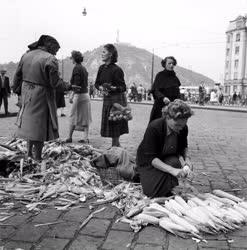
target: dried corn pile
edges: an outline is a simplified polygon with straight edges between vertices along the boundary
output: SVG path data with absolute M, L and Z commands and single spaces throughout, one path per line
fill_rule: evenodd
M 193 195 L 195 194 L 185 194 L 183 197 L 178 195 L 168 198 L 158 198 L 150 200 L 145 203 L 143 202 L 134 208 L 131 209 L 120 221 L 129 223 L 131 227 L 135 231 L 139 231 L 143 225 L 151 224 L 156 225 L 176 235 L 181 235 L 181 233 L 186 233 L 201 239 L 201 233 L 218 234 L 216 233 L 230 231 L 239 228 L 247 222 L 247 202 L 235 196 L 220 190 L 214 190 L 213 194 L 208 193 Z
M 39 162 L 29 159 L 24 160 L 23 156 L 26 151 L 26 145 L 21 139 L 7 143 L 6 145 L 16 151 L 7 151 L 0 153 L 2 159 L 7 159 L 14 164 L 7 170 L 11 171 L 6 178 L 0 178 L 0 203 L 2 207 L 11 208 L 16 207 L 16 201 L 27 206 L 29 210 L 37 209 L 43 206 L 51 205 L 57 207 L 57 209 L 65 209 L 71 206 L 85 201 L 90 198 L 98 196 L 103 194 L 98 190 L 103 190 L 102 183 L 96 169 L 91 166 L 90 160 L 100 155 L 98 150 L 89 145 L 66 145 L 58 141 L 45 144 L 43 152 L 43 161 Z

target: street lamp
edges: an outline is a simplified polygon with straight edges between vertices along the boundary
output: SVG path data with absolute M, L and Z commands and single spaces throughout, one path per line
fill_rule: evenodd
M 83 13 L 82 11 L 83 16 L 86 16 L 87 14 L 86 8 L 84 6 Z
M 154 68 L 154 48 L 152 51 L 152 55 L 151 68 L 151 87 L 152 89 L 153 82 Z

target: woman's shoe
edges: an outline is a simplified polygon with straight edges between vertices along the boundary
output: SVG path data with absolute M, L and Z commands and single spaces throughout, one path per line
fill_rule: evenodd
M 65 141 L 65 143 L 72 143 L 72 138 L 67 138 Z
M 80 143 L 86 144 L 89 144 L 89 139 L 83 139 L 78 141 Z

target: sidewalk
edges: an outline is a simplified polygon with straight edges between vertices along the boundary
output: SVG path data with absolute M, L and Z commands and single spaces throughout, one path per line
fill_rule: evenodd
M 242 112 L 247 113 L 247 106 L 245 107 L 237 106 L 233 106 L 227 105 L 229 106 L 212 105 L 208 105 L 208 104 L 201 106 L 203 105 L 195 104 L 188 104 L 194 109 L 199 109 L 214 110 L 225 111 L 238 112 Z M 128 104 L 146 105 L 153 105 L 153 101 L 148 101 L 136 102 L 132 102 L 128 101 Z M 91 99 L 91 101 L 102 101 L 102 98 L 93 98 L 95 99 Z

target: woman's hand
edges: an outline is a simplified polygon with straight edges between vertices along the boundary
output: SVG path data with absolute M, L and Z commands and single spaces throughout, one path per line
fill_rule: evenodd
M 115 86 L 110 86 L 110 90 L 113 91 L 114 91 L 118 88 Z
M 184 166 L 188 165 L 187 166 L 191 169 L 189 170 L 193 171 L 193 165 L 190 161 L 190 160 L 187 159 L 185 162 Z
M 170 102 L 169 98 L 165 97 L 163 99 L 164 104 L 167 105 L 170 103 Z
M 180 169 L 174 168 L 172 172 L 172 175 L 178 178 L 182 178 L 186 177 L 187 173 L 182 169 Z

